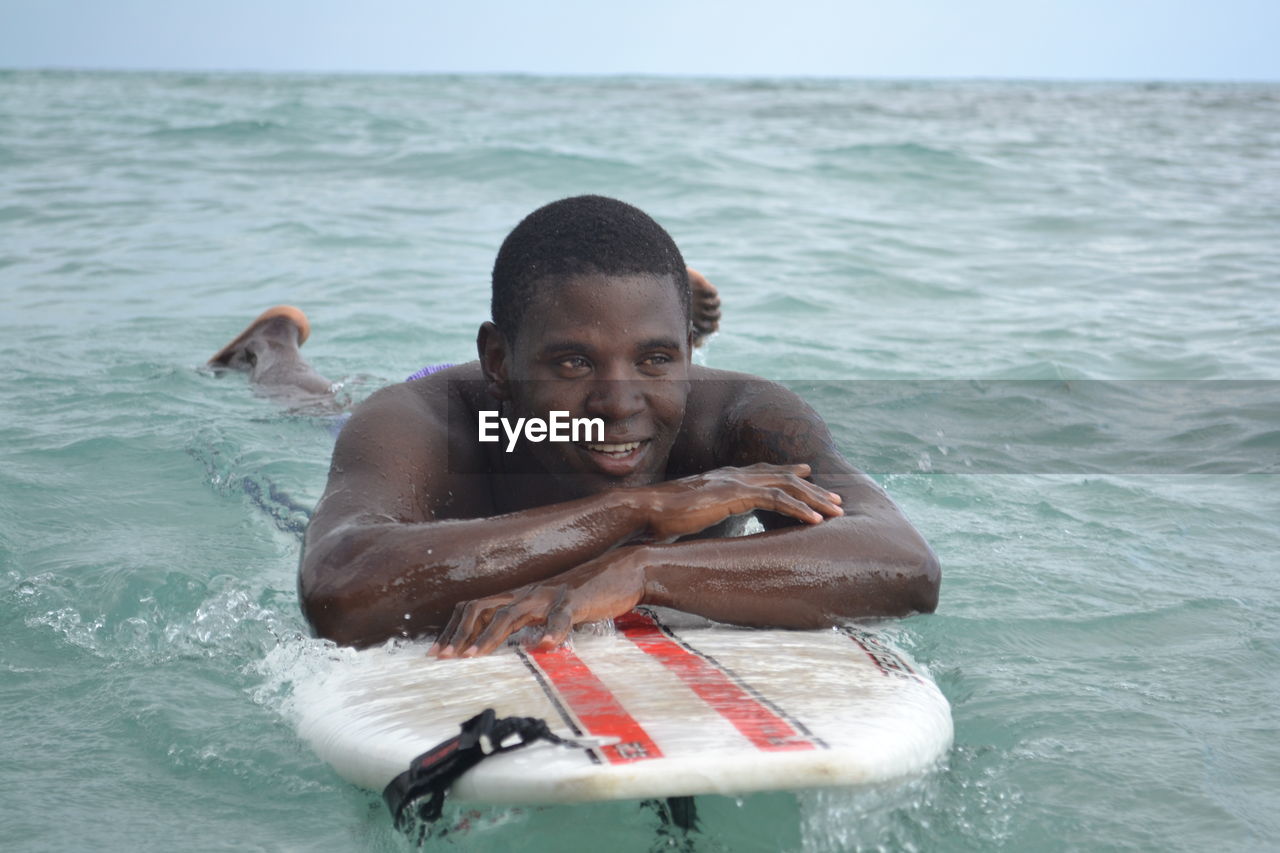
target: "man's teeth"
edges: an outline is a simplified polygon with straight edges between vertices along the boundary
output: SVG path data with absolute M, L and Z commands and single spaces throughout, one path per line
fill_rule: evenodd
M 586 445 L 588 449 L 597 452 L 616 455 L 624 455 L 631 452 L 640 446 L 640 442 L 617 443 L 591 443 Z

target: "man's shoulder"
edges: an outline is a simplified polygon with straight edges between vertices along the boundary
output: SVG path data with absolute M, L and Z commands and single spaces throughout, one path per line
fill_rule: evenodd
M 476 517 L 493 513 L 488 501 L 488 482 L 467 475 L 484 471 L 484 461 L 476 443 L 465 438 L 474 435 L 474 424 L 465 429 L 467 394 L 478 392 L 465 386 L 472 374 L 465 368 L 446 376 L 453 368 L 422 379 L 390 385 L 373 394 L 357 407 L 337 438 L 327 495 L 344 494 L 335 506 L 348 506 L 361 513 L 382 500 L 401 509 L 385 514 L 404 520 L 449 517 Z
M 421 389 L 413 387 L 414 383 L 397 383 L 380 389 L 354 408 L 350 423 L 363 424 L 362 423 L 388 425 L 406 419 L 413 421 L 430 420 L 434 418 L 437 410 L 430 395 L 424 394 Z
M 369 411 L 395 410 L 408 417 L 419 418 L 446 423 L 450 412 L 459 405 L 474 408 L 477 396 L 483 394 L 483 377 L 477 361 L 440 369 L 428 375 L 384 387 L 372 395 L 356 409 L 356 416 Z
M 695 380 L 686 421 L 687 431 L 700 437 L 690 439 L 690 450 L 701 450 L 715 459 L 717 465 L 744 465 L 760 462 L 788 464 L 798 461 L 810 462 L 817 453 L 834 452 L 829 430 L 817 412 L 796 393 L 778 382 L 746 373 L 700 368 L 690 375 Z
M 475 408 L 477 395 L 483 394 L 483 380 L 477 362 L 447 368 L 415 380 L 396 383 L 382 388 L 356 407 L 349 422 L 343 429 L 341 438 L 359 444 L 385 440 L 389 437 L 403 436 L 417 444 L 431 445 L 434 439 L 444 440 L 450 431 L 451 422 Z
M 691 385 L 681 440 L 675 451 L 675 470 L 679 472 L 699 471 L 730 464 L 744 464 L 743 460 L 756 452 L 754 437 L 760 428 L 767 428 L 776 414 L 806 408 L 794 393 L 777 382 L 747 373 L 694 366 L 690 373 Z
M 699 417 L 715 417 L 725 424 L 739 417 L 750 417 L 755 411 L 765 411 L 778 405 L 789 405 L 799 401 L 799 397 L 780 383 L 758 376 L 741 372 L 695 366 L 690 374 L 692 385 L 690 401 Z

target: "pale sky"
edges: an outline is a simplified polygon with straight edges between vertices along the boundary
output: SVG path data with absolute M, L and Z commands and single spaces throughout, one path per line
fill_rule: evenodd
M 0 0 L 0 68 L 53 68 L 404 72 L 514 72 L 544 74 L 659 74 L 765 76 L 1065 78 L 1069 79 L 1280 80 L 1280 0 L 741 0 L 644 0 L 630 3 L 611 0 L 223 0 Z

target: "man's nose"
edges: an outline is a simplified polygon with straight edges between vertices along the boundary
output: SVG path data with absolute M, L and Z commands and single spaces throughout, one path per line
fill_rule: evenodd
M 608 421 L 620 421 L 639 413 L 645 406 L 642 390 L 642 383 L 636 380 L 600 379 L 595 381 L 587 399 L 586 409 L 589 416 L 600 417 Z

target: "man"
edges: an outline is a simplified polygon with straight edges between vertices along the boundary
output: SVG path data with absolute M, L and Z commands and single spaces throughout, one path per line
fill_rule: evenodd
M 740 625 L 815 628 L 856 617 L 933 611 L 941 572 L 932 550 L 883 491 L 841 457 L 821 419 L 790 390 L 756 377 L 692 365 L 691 294 L 685 263 L 670 236 L 642 211 L 613 199 L 589 196 L 556 201 L 525 218 L 502 244 L 493 271 L 492 319 L 478 330 L 479 359 L 381 390 L 358 407 L 338 437 L 327 487 L 307 529 L 300 571 L 301 606 L 316 632 L 341 644 L 364 646 L 398 636 L 438 635 L 432 653 L 442 657 L 488 654 L 525 626 L 541 626 L 541 646 L 561 644 L 577 624 L 617 616 L 640 604 L 661 605 Z M 297 309 L 275 309 L 215 357 L 215 363 L 250 368 L 261 384 L 323 395 L 328 385 L 296 355 L 308 327 Z M 603 434 L 571 441 L 541 440 L 530 430 L 517 440 L 481 441 L 483 424 L 549 421 L 555 412 L 601 422 Z M 733 538 L 747 515 L 756 515 L 766 532 Z

